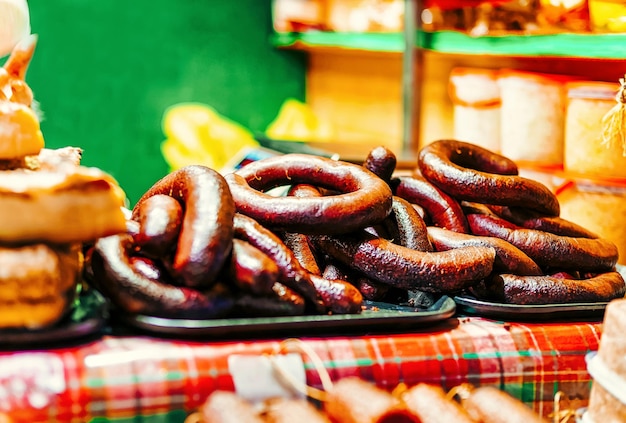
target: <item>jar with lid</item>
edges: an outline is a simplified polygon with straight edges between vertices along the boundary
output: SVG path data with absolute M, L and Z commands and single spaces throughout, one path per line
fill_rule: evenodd
M 515 161 L 520 160 L 538 163 L 542 165 L 555 165 L 559 166 L 563 164 L 564 124 L 565 112 L 565 94 L 564 83 L 572 79 L 566 76 L 537 73 L 517 70 L 503 69 L 499 74 L 498 80 L 501 98 L 501 153 Z
M 564 159 L 564 170 L 569 173 L 579 174 L 585 176 L 611 178 L 626 178 L 626 157 L 623 153 L 621 146 L 604 144 L 602 140 L 603 127 L 602 120 L 615 104 L 615 96 L 619 87 L 614 83 L 591 81 L 579 81 L 566 84 L 567 96 L 567 106 L 565 124 Z
M 500 152 L 500 95 L 497 80 L 497 71 L 489 69 L 460 67 L 452 69 L 449 77 L 448 92 L 453 105 L 453 134 L 455 139 L 473 143 L 495 152 Z
M 618 263 L 626 266 L 626 226 L 623 221 L 626 214 L 626 180 L 568 178 L 555 191 L 561 207 L 560 217 L 581 225 L 599 236 L 612 242 L 617 246 L 619 253 Z

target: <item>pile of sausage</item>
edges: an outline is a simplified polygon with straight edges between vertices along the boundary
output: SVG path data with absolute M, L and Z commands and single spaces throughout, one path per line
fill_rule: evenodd
M 321 407 L 317 408 L 305 399 L 283 398 L 271 398 L 259 404 L 254 405 L 231 391 L 214 391 L 206 400 L 197 412 L 192 414 L 186 419 L 185 423 L 231 423 L 239 422 L 262 423 L 288 423 L 302 421 L 309 423 L 515 423 L 547 423 L 547 420 L 538 415 L 523 403 L 509 394 L 490 386 L 475 387 L 466 385 L 447 393 L 439 386 L 421 383 L 406 389 L 397 389 L 391 393 L 357 377 L 346 377 L 334 383 L 331 390 L 326 392 Z
M 360 313 L 363 298 L 420 305 L 430 304 L 437 295 L 469 291 L 481 297 L 519 304 L 609 300 L 624 295 L 624 281 L 615 268 L 618 256 L 617 246 L 559 217 L 559 204 L 554 194 L 542 184 L 519 176 L 514 162 L 478 146 L 445 139 L 431 144 L 419 151 L 418 166 L 411 175 L 397 176 L 395 155 L 383 146 L 373 149 L 362 165 L 302 154 L 288 154 L 253 162 L 225 176 L 205 166 L 195 165 L 176 170 L 155 183 L 137 202 L 128 220 L 128 232 L 97 240 L 87 255 L 86 275 L 122 311 L 165 317 L 208 318 L 239 315 L 263 316 Z

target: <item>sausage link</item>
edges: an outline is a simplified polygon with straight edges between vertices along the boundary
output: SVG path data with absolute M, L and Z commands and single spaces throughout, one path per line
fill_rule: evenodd
M 341 236 L 332 236 L 322 235 L 313 237 L 314 244 L 324 252 L 340 262 L 364 274 L 373 280 L 403 289 L 417 289 L 429 292 L 444 293 L 456 292 L 476 283 L 491 273 L 496 251 L 490 247 L 466 247 L 440 252 L 423 252 L 396 245 L 384 239 L 373 236 L 365 231 L 360 232 Z
M 418 167 L 425 178 L 458 201 L 473 201 L 481 203 L 531 208 L 545 215 L 559 216 L 560 208 L 557 197 L 549 188 L 537 181 L 519 176 L 517 166 L 512 160 L 476 145 L 456 140 L 440 140 L 429 144 L 420 150 L 418 157 Z
M 494 271 L 519 275 L 542 275 L 543 273 L 540 267 L 529 257 L 521 250 L 505 240 L 496 237 L 462 234 L 441 228 L 433 227 L 428 227 L 428 234 L 432 243 L 437 251 L 443 251 L 466 246 L 486 246 L 494 248 L 496 255 L 494 263 Z
M 495 275 L 487 285 L 489 294 L 494 300 L 512 304 L 544 304 L 602 302 L 608 302 L 614 299 L 624 297 L 626 290 L 624 280 L 619 272 L 612 271 L 595 275 L 586 279 L 573 279 L 550 276 L 522 276 L 507 274 Z
M 586 238 L 561 236 L 542 231 L 531 229 L 520 228 L 505 220 L 494 215 L 472 214 L 466 216 L 473 234 L 483 236 L 491 236 L 503 239 L 517 247 L 542 267 L 544 273 L 548 273 L 547 269 L 570 269 L 599 272 L 613 269 L 617 262 L 618 256 L 618 250 L 615 244 L 602 238 L 592 239 Z
M 516 207 L 498 206 L 488 206 L 497 215 L 519 226 L 529 229 L 534 229 L 552 233 L 556 235 L 586 238 L 598 238 L 598 235 L 579 225 L 566 219 L 556 216 L 544 216 L 534 211 Z
M 265 317 L 288 316 L 293 316 L 304 315 L 306 308 L 306 303 L 303 297 L 279 282 L 274 282 L 271 293 L 263 295 L 244 294 L 239 296 L 236 300 L 235 307 L 235 313 L 240 316 L 247 317 Z
M 358 273 L 352 269 L 346 269 L 345 266 L 341 267 L 338 263 L 335 262 L 331 263 L 327 263 L 322 274 L 323 278 L 332 280 L 337 279 L 343 280 L 351 283 L 358 289 L 364 299 L 375 301 L 382 300 L 388 292 L 390 287 L 387 285 L 376 282 Z
M 311 280 L 310 275 L 300 264 L 294 254 L 282 241 L 279 237 L 268 229 L 264 227 L 252 218 L 236 212 L 234 219 L 234 231 L 237 238 L 248 242 L 270 257 L 278 266 L 280 276 L 278 281 L 302 295 L 305 299 L 311 303 L 318 312 L 325 312 L 325 308 L 315 286 Z
M 356 314 L 360 313 L 362 309 L 363 297 L 359 290 L 349 282 L 341 279 L 328 279 L 311 273 L 310 277 L 316 288 L 322 300 L 328 311 L 333 314 Z
M 205 166 L 191 165 L 172 172 L 154 184 L 136 203 L 135 209 L 139 208 L 144 201 L 157 194 L 169 195 L 182 203 L 184 210 L 184 215 L 172 268 L 182 280 L 183 284 L 190 287 L 207 287 L 212 284 L 231 252 L 233 235 L 233 221 L 235 206 L 227 183 L 219 173 Z
M 232 253 L 230 262 L 228 266 L 228 278 L 232 282 L 240 289 L 246 292 L 259 295 L 268 294 L 273 292 L 272 288 L 278 277 L 279 271 L 277 264 L 269 257 L 257 248 L 245 241 L 238 239 L 234 239 Z
M 305 270 L 312 274 L 321 275 L 321 271 L 317 262 L 315 254 L 310 245 L 308 236 L 304 234 L 294 233 L 283 233 L 280 237 L 287 247 L 292 250 L 297 260 Z
M 386 147 L 382 146 L 377 146 L 370 150 L 363 164 L 364 167 L 386 182 L 389 183 L 395 170 L 397 163 L 397 159 L 395 153 Z
M 413 175 L 415 176 L 402 176 L 393 179 L 392 184 L 395 195 L 421 207 L 425 210 L 432 225 L 463 233 L 469 233 L 469 228 L 463 211 L 459 203 L 453 198 L 421 176 Z
M 212 318 L 225 316 L 233 309 L 234 301 L 230 293 L 214 289 L 207 294 L 191 288 L 175 286 L 146 276 L 145 273 L 133 267 L 130 259 L 130 255 L 134 247 L 131 234 L 119 234 L 98 239 L 95 243 L 90 256 L 90 264 L 95 282 L 97 287 L 103 287 L 104 291 L 116 306 L 128 313 L 167 317 L 196 318 Z
M 184 211 L 178 200 L 166 195 L 159 194 L 145 199 L 138 206 L 133 209 L 131 219 L 138 222 L 139 226 L 137 231 L 134 235 L 134 241 L 137 246 L 143 253 L 149 256 L 158 258 L 167 256 L 175 248 L 182 225 Z
M 433 247 L 428 236 L 426 224 L 411 203 L 401 197 L 393 196 L 392 213 L 384 220 L 383 225 L 387 228 L 387 232 L 395 234 L 391 241 L 404 247 L 421 251 L 433 251 Z

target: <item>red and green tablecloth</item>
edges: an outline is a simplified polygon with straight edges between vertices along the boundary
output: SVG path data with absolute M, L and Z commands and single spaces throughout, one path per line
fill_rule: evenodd
M 72 347 L 47 350 L 7 351 L 0 353 L 0 412 L 7 412 L 18 422 L 92 422 L 101 421 L 130 422 L 182 422 L 187 414 L 196 409 L 211 392 L 217 389 L 234 389 L 233 378 L 229 371 L 228 357 L 232 355 L 277 353 L 283 339 L 243 340 L 176 340 L 137 335 L 127 336 L 106 335 L 100 339 Z M 449 319 L 444 324 L 410 333 L 299 338 L 319 356 L 333 381 L 348 376 L 358 376 L 390 389 L 402 382 L 408 385 L 423 382 L 441 384 L 446 390 L 464 382 L 495 385 L 525 402 L 545 416 L 552 411 L 554 395 L 560 390 L 583 406 L 589 395 L 591 380 L 586 368 L 585 354 L 597 350 L 602 322 L 547 323 L 507 323 L 472 317 Z M 321 388 L 319 373 L 309 356 L 302 355 L 308 385 Z

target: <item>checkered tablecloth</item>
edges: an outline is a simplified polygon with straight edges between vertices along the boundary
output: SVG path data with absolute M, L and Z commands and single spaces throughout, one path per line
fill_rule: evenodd
M 105 336 L 98 340 L 70 348 L 0 353 L 0 412 L 6 412 L 19 422 L 180 422 L 215 389 L 234 389 L 233 377 L 229 371 L 228 357 L 232 355 L 261 355 L 278 351 L 281 339 L 252 341 L 240 340 L 218 341 L 213 340 L 191 341 L 167 340 L 144 336 Z M 499 322 L 485 319 L 460 317 L 450 320 L 441 325 L 411 333 L 299 338 L 319 356 L 333 381 L 348 376 L 359 376 L 390 390 L 402 382 L 410 386 L 418 382 L 441 384 L 446 390 L 464 382 L 494 385 L 522 400 L 544 416 L 552 410 L 554 394 L 559 390 L 583 405 L 588 398 L 591 384 L 585 361 L 586 353 L 597 350 L 601 331 L 601 322 L 524 324 Z M 307 355 L 302 356 L 308 385 L 321 388 L 319 373 Z

